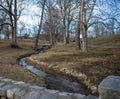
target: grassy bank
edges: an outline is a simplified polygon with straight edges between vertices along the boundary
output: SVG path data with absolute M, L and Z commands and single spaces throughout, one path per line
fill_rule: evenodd
M 94 39 L 90 40 L 89 43 L 94 45 L 98 45 L 109 46 L 120 46 L 120 34 L 116 34 L 118 35 L 107 36 L 105 37 L 101 37 Z
M 36 62 L 48 63 L 44 65 L 54 69 L 61 70 L 59 71 L 63 70 L 63 72 L 66 68 L 67 70 L 71 70 L 75 71 L 78 75 L 80 73 L 84 73 L 90 80 L 90 81 L 93 85 L 97 85 L 106 77 L 110 75 L 120 75 L 120 65 L 119 67 L 120 61 L 120 51 L 119 49 L 105 48 L 107 49 L 97 48 L 90 48 L 88 53 L 84 53 L 79 50 L 76 50 L 74 44 L 70 44 L 68 45 L 60 44 L 62 45 L 57 45 L 53 47 L 53 48 L 42 54 L 34 55 L 32 55 L 31 59 L 38 61 Z M 40 64 L 36 65 L 37 68 L 40 68 Z M 115 45 L 113 41 L 111 44 L 114 45 Z M 120 43 L 118 39 L 117 42 L 118 40 L 117 44 Z M 94 43 L 91 40 L 92 44 Z M 97 44 L 96 42 L 98 41 L 94 42 Z M 105 44 L 105 39 L 104 42 Z M 106 42 L 108 42 L 107 40 Z
M 20 40 L 18 41 L 19 45 L 22 48 L 10 48 L 10 41 L 8 40 L 6 41 L 0 41 L 0 77 L 4 77 L 19 81 L 23 81 L 27 83 L 30 83 L 40 85 L 45 86 L 45 83 L 42 78 L 38 77 L 30 72 L 24 69 L 20 66 L 18 64 L 16 60 L 19 56 L 24 54 L 33 52 L 32 48 L 33 44 L 32 40 L 31 42 L 29 42 L 24 40 Z

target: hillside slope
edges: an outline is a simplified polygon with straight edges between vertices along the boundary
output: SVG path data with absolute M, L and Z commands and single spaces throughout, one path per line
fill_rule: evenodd
M 67 44 L 69 45 L 61 44 L 57 45 L 48 50 L 45 53 L 41 54 L 33 55 L 30 57 L 34 60 L 36 60 L 46 64 L 48 65 L 43 66 L 47 68 L 50 68 L 56 71 L 60 71 L 64 72 L 65 69 L 69 71 L 74 71 L 78 73 L 77 75 L 80 73 L 84 73 L 89 78 L 91 83 L 97 85 L 106 77 L 110 75 L 120 75 L 120 65 L 119 67 L 120 61 L 120 51 L 119 49 L 109 48 L 105 49 L 101 48 L 89 48 L 89 52 L 88 53 L 84 53 L 80 50 L 76 50 L 75 47 L 74 43 L 72 44 Z M 28 63 L 36 66 L 36 68 L 41 69 L 41 68 L 44 69 L 43 67 L 42 67 L 34 61 L 32 61 L 28 59 Z
M 91 45 L 95 45 L 106 46 L 120 46 L 120 34 L 116 34 L 118 35 L 107 36 L 105 37 L 101 37 L 89 40 L 89 44 Z

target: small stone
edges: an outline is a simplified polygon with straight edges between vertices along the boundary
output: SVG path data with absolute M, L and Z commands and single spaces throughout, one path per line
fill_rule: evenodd
M 8 84 L 14 84 L 16 81 L 9 79 L 5 78 L 0 81 L 7 83 Z
M 0 96 L 1 96 L 5 97 L 6 95 L 6 91 L 14 86 L 12 85 L 4 85 L 4 86 L 0 88 Z
M 56 69 L 60 69 L 59 68 L 58 64 L 57 66 L 55 66 Z
M 82 74 L 82 77 L 85 79 L 83 80 L 87 80 L 87 76 L 84 74 Z
M 14 94 L 14 99 L 22 99 L 23 97 L 26 93 L 24 90 L 22 90 Z
M 74 94 L 73 97 L 73 99 L 85 99 L 86 96 L 81 94 Z
M 44 94 L 46 95 L 42 95 L 38 98 L 36 99 L 58 99 L 57 96 L 58 95 L 52 94 Z M 62 97 L 61 99 L 63 99 Z
M 95 86 L 91 86 L 91 89 L 92 93 L 96 93 L 97 91 L 97 87 Z
M 86 86 L 89 86 L 90 82 L 89 78 L 86 82 Z
M 0 84 L 0 88 L 1 87 L 6 84 L 3 82 L 1 82 Z
M 29 89 L 29 91 L 35 91 L 39 90 L 40 91 L 46 88 L 42 87 L 41 87 L 33 85 L 34 86 L 30 86 Z
M 49 93 L 50 94 L 55 94 L 59 92 L 60 91 L 54 90 L 45 89 L 44 91 Z
M 72 99 L 72 93 L 62 92 L 61 91 L 58 95 L 58 99 Z
M 25 89 L 26 88 L 27 89 L 31 84 L 28 83 L 28 84 L 25 83 L 21 81 L 19 82 L 14 83 L 14 87 L 20 87 L 18 88 Z
M 11 88 L 13 89 L 8 89 L 7 92 L 7 96 L 9 99 L 13 99 L 15 93 L 19 92 L 21 90 L 17 88 Z
M 78 77 L 82 77 L 82 73 L 79 73 Z
M 38 99 L 39 96 L 40 98 L 40 93 L 41 95 L 40 91 L 30 91 L 26 93 L 21 99 Z
M 11 82 L 13 80 L 9 79 L 6 78 L 2 80 L 5 82 Z
M 35 60 L 31 57 L 27 58 L 32 61 L 33 61 Z
M 19 85 L 22 84 L 26 84 L 22 81 L 21 81 L 14 83 Z
M 64 92 L 60 92 L 59 95 L 68 96 L 68 95 L 72 95 L 72 93 Z
M 92 95 L 88 95 L 85 99 L 98 99 L 98 97 Z
M 77 71 L 74 71 L 73 74 L 76 78 L 78 74 Z

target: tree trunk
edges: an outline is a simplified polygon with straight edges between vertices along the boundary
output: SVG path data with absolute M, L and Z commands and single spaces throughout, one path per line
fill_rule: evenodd
M 67 41 L 66 38 L 67 40 L 66 36 L 66 32 L 64 30 L 64 43 L 65 45 Z
M 67 35 L 66 44 L 69 44 L 70 39 L 69 41 L 70 38 L 69 35 L 69 31 L 70 23 L 68 21 L 67 30 Z
M 77 24 L 76 35 L 75 36 L 76 49 L 80 49 L 80 28 L 81 28 L 81 23 L 80 23 L 80 11 L 79 11 L 78 25 Z M 81 9 L 80 9 L 81 10 Z
M 80 49 L 80 31 L 79 24 L 78 24 L 76 32 L 75 41 L 76 45 L 76 49 Z
M 13 24 L 12 15 L 9 14 L 11 26 L 11 34 L 12 32 L 11 36 L 12 34 L 12 40 L 14 37 L 14 33 Z
M 14 22 L 15 26 L 14 24 L 15 27 L 14 30 L 15 28 L 14 33 L 15 31 L 14 36 L 14 42 L 16 46 L 17 44 L 17 0 L 15 0 L 15 15 Z
M 84 5 L 85 1 L 86 0 L 81 0 L 80 14 L 80 28 L 82 35 L 82 51 L 84 52 L 88 52 L 88 46 L 87 35 L 87 31 L 88 27 L 87 26 L 86 13 L 86 9 L 84 8 L 85 4 Z
M 63 20 L 63 27 L 64 25 L 63 29 L 64 35 L 63 34 L 64 38 L 64 44 L 68 43 L 67 42 L 66 31 L 66 29 L 65 18 Z
M 82 37 L 83 35 L 82 40 L 82 51 L 84 52 L 88 52 L 88 46 L 87 33 L 87 25 L 84 25 L 83 28 L 83 33 Z
M 38 45 L 40 34 L 42 26 L 42 21 L 43 23 L 42 19 L 43 20 L 44 11 L 46 0 L 44 0 L 43 6 L 42 9 L 42 13 L 40 22 L 38 32 L 35 42 L 34 49 L 37 50 L 38 49 Z
M 50 44 L 53 45 L 54 45 L 53 38 L 53 34 L 54 33 L 50 32 Z
M 2 37 L 1 36 L 2 32 L 1 34 L 1 27 L 0 30 L 0 41 Z
M 13 39 L 12 37 L 12 47 L 18 47 L 17 42 L 17 0 L 14 0 L 14 8 L 15 6 L 14 11 L 14 17 L 13 15 L 14 20 L 14 24 L 13 25 L 15 26 L 12 26 L 12 33 L 13 31 L 12 35 Z M 11 19 L 11 21 L 12 21 L 12 20 Z
M 12 44 L 14 41 L 13 42 L 14 39 L 14 25 L 13 21 L 14 23 L 13 19 L 14 17 L 10 12 L 9 15 L 11 27 L 11 31 L 12 39 Z M 12 3 L 11 1 L 10 6 L 8 3 L 9 7 L 9 11 L 12 12 Z M 14 4 L 14 6 L 15 6 L 15 5 Z M 14 10 L 15 12 L 15 9 Z

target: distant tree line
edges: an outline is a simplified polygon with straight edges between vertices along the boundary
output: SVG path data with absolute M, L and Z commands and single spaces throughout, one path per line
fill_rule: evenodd
M 8 40 L 11 36 L 13 46 L 14 45 L 15 46 L 19 45 L 17 43 L 18 30 L 17 26 L 19 18 L 22 14 L 22 11 L 26 9 L 27 7 L 28 2 L 30 2 L 37 6 L 41 9 L 40 14 L 40 16 L 37 15 L 33 17 L 39 17 L 39 23 L 37 27 L 37 32 L 35 28 L 33 29 L 34 33 L 31 35 L 35 37 L 35 43 L 34 47 L 35 51 L 38 47 L 39 38 L 40 39 L 41 39 L 45 38 L 52 46 L 58 42 L 62 42 L 65 44 L 69 44 L 69 43 L 74 41 L 76 45 L 76 49 L 80 49 L 84 52 L 88 52 L 88 38 L 91 37 L 98 37 L 103 36 L 116 34 L 120 33 L 120 24 L 119 20 L 120 10 L 119 4 L 120 4 L 119 0 L 38 0 L 34 1 L 28 0 L 1 0 L 0 3 L 0 37 L 3 33 Z M 19 27 L 19 36 L 21 36 L 22 32 L 25 28 L 25 24 L 21 22 L 21 27 Z M 31 31 L 32 30 L 27 31 L 30 33 Z M 26 35 L 29 36 L 29 34 Z M 82 40 L 82 45 L 81 43 Z

